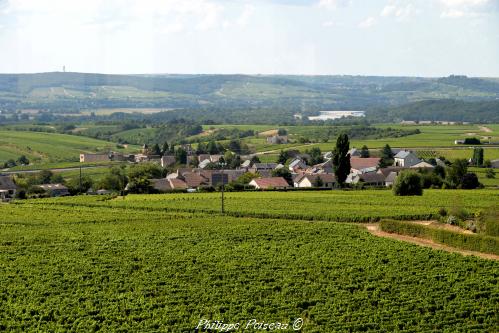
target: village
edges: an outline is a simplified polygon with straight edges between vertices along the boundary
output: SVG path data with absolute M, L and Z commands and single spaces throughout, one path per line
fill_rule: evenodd
M 210 191 L 220 190 L 223 186 L 226 190 L 274 190 L 311 189 L 320 190 L 341 188 L 334 173 L 332 152 L 323 153 L 316 149 L 302 153 L 296 150 L 281 151 L 280 161 L 261 163 L 257 154 L 239 156 L 232 152 L 213 154 L 198 153 L 190 144 L 183 144 L 174 149 L 158 153 L 157 149 L 144 145 L 139 154 L 125 154 L 112 152 L 95 154 L 80 153 L 80 163 L 92 163 L 112 161 L 126 163 L 132 165 L 154 165 L 163 169 L 165 177 L 147 179 L 153 193 Z M 386 148 L 381 157 L 371 157 L 367 146 L 362 149 L 353 148 L 348 151 L 350 158 L 350 171 L 345 182 L 346 186 L 354 189 L 391 187 L 401 171 L 409 169 L 430 173 L 435 167 L 444 168 L 447 164 L 438 158 L 430 161 L 425 161 L 418 158 L 415 153 L 408 150 Z M 0 197 L 4 202 L 18 197 L 19 187 L 11 175 L 0 175 Z M 39 190 L 40 197 L 72 195 L 70 190 L 64 183 L 50 183 L 36 185 Z M 84 194 L 102 195 L 113 194 L 113 188 L 89 188 Z M 269 138 L 269 142 L 276 144 L 286 142 L 286 137 Z M 132 192 L 128 184 L 123 184 L 122 193 Z

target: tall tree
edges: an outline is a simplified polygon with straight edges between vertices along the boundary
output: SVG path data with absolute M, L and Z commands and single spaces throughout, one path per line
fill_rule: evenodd
M 286 162 L 288 158 L 288 156 L 287 152 L 286 152 L 282 150 L 281 150 L 278 158 L 277 163 L 283 164 L 283 166 Z
M 187 164 L 187 152 L 182 148 L 178 148 L 175 152 L 175 157 L 177 162 L 181 164 Z
M 347 134 L 340 134 L 337 139 L 335 150 L 333 152 L 333 167 L 336 178 L 340 186 L 343 187 L 347 177 L 350 172 L 351 167 L 350 163 L 349 144 L 349 139 Z
M 167 142 L 166 141 L 163 143 L 162 150 L 162 155 L 168 155 L 169 153 L 169 146 Z
M 476 166 L 482 166 L 484 163 L 484 152 L 483 148 L 479 148 L 475 147 L 473 153 L 473 162 L 475 165 Z
M 370 156 L 369 150 L 367 146 L 365 145 L 361 148 L 360 153 L 360 157 L 363 158 L 369 158 Z
M 154 144 L 151 150 L 152 154 L 155 155 L 161 155 L 161 150 L 158 144 L 156 144 L 158 143 Z
M 293 177 L 291 173 L 288 169 L 284 168 L 279 168 L 281 169 L 276 169 L 271 172 L 271 175 L 274 177 L 281 177 L 285 179 L 288 183 L 289 185 L 293 185 Z
M 392 165 L 394 160 L 393 159 L 394 155 L 391 148 L 387 143 L 383 148 L 381 154 L 381 159 L 379 163 L 379 167 L 386 167 Z
M 447 187 L 454 188 L 460 187 L 464 176 L 467 172 L 468 165 L 468 161 L 465 159 L 456 159 L 448 169 L 446 173 L 446 183 Z

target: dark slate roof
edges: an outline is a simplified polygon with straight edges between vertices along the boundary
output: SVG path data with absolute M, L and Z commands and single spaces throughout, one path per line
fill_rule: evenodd
M 16 184 L 14 183 L 13 179 L 9 176 L 0 176 L 0 190 L 15 190 L 18 188 Z

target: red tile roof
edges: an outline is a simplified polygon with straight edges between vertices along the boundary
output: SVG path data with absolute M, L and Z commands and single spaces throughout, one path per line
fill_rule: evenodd
M 269 177 L 271 178 L 266 178 L 254 179 L 253 181 L 257 184 L 259 188 L 263 189 L 274 188 L 278 188 L 289 187 L 289 185 L 285 179 L 281 177 Z
M 170 179 L 170 184 L 173 190 L 174 189 L 186 189 L 187 187 L 187 185 L 183 180 L 179 179 Z
M 379 164 L 380 158 L 369 158 L 351 157 L 350 160 L 351 168 L 357 170 L 365 169 L 366 168 L 375 167 Z

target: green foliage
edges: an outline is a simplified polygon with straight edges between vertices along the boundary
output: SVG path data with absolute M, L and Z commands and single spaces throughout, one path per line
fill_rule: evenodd
M 24 155 L 20 156 L 16 162 L 17 164 L 24 165 L 29 165 L 29 163 L 30 163 L 28 158 Z
M 145 177 L 150 179 L 157 178 L 162 178 L 164 175 L 164 171 L 159 165 L 152 163 L 139 163 L 141 164 L 136 164 L 131 166 L 128 171 L 128 177 L 131 179 L 142 177 Z
M 283 128 L 279 128 L 277 134 L 280 136 L 284 136 L 288 134 L 287 130 Z
M 124 170 L 117 167 L 113 167 L 109 172 L 109 173 L 98 182 L 97 182 L 95 190 L 105 189 L 105 190 L 117 192 L 123 191 L 126 185 L 127 181 L 127 177 Z M 138 177 L 141 173 L 136 170 L 131 174 L 135 177 Z M 148 172 L 144 170 L 144 175 Z
M 333 152 L 333 167 L 336 178 L 340 186 L 343 187 L 346 179 L 349 173 L 351 168 L 350 163 L 349 144 L 349 139 L 347 134 L 340 134 L 337 139 L 336 144 L 335 150 Z
M 73 177 L 67 184 L 67 186 L 71 194 L 74 195 L 80 193 L 85 193 L 94 186 L 94 183 L 91 177 L 85 175 L 81 177 L 81 183 L 79 177 Z M 107 187 L 103 187 L 101 188 L 105 188 Z
M 148 178 L 144 176 L 138 176 L 140 177 L 135 177 L 131 178 L 127 186 L 127 190 L 129 193 L 138 194 L 143 194 L 154 193 L 155 191 Z
M 158 144 L 156 143 L 152 146 L 151 151 L 151 152 L 153 155 L 157 155 L 161 156 L 161 150 Z
M 285 164 L 289 157 L 287 152 L 282 150 L 281 150 L 279 154 L 279 156 L 277 160 L 277 163 L 279 163 L 283 165 Z
M 315 176 L 314 182 L 313 180 L 312 186 L 315 187 L 319 188 L 323 186 L 324 184 L 321 178 L 317 176 L 316 178 Z
M 322 155 L 321 149 L 317 147 L 315 147 L 313 148 L 304 152 L 309 155 L 310 155 L 310 159 L 308 162 L 309 165 L 314 165 L 319 164 L 324 162 L 324 159 Z
M 175 151 L 175 160 L 180 164 L 187 164 L 187 151 L 182 148 L 177 148 Z
M 432 99 L 430 100 L 424 100 L 398 106 L 388 109 L 382 108 L 371 111 L 368 115 L 369 119 L 380 122 L 386 122 L 398 120 L 419 121 L 450 121 L 480 123 L 495 123 L 499 122 L 499 115 L 497 112 L 499 102 L 494 100 L 490 101 L 466 101 L 454 99 Z
M 457 188 L 461 186 L 464 175 L 467 173 L 468 163 L 467 159 L 456 159 L 452 164 L 447 170 L 446 175 L 446 185 L 451 188 Z
M 360 157 L 363 158 L 369 158 L 370 156 L 369 150 L 367 146 L 365 145 L 363 145 L 360 151 Z
M 260 176 L 260 175 L 256 173 L 247 172 L 237 178 L 236 182 L 242 184 L 249 184 L 253 179 L 261 177 Z
M 383 148 L 381 154 L 381 159 L 379 165 L 379 167 L 383 168 L 389 166 L 393 164 L 394 160 L 394 155 L 391 148 L 389 144 L 386 144 Z
M 490 168 L 486 170 L 486 178 L 490 179 L 494 179 L 495 177 L 495 173 L 494 169 Z
M 417 173 L 412 171 L 402 171 L 397 177 L 394 183 L 393 188 L 393 194 L 400 196 L 421 196 L 423 193 L 422 180 L 421 176 Z
M 480 217 L 483 222 L 485 225 L 485 234 L 491 236 L 499 237 L 499 204 L 496 203 L 496 204 L 488 208 L 484 209 Z
M 466 173 L 463 177 L 461 183 L 461 188 L 464 189 L 475 189 L 479 187 L 480 185 L 477 175 L 474 173 Z
M 473 138 L 465 138 L 464 140 L 464 144 L 469 145 L 477 145 L 481 144 L 481 141 L 477 138 L 471 137 Z
M 484 163 L 484 152 L 483 148 L 474 148 L 473 155 L 473 162 L 475 166 L 482 166 Z
M 283 177 L 288 183 L 288 184 L 292 186 L 293 184 L 293 176 L 289 170 L 290 169 L 284 168 L 279 168 L 281 169 L 276 169 L 272 171 L 271 175 L 273 176 L 271 177 Z

